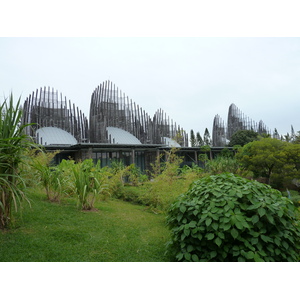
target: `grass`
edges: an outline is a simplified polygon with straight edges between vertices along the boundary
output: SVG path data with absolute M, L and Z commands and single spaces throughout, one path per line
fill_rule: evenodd
M 77 209 L 76 200 L 71 198 L 63 199 L 61 203 L 53 203 L 46 201 L 46 195 L 39 191 L 31 191 L 29 195 L 31 199 L 31 208 L 25 205 L 21 213 L 15 214 L 16 220 L 12 229 L 0 232 L 0 261 L 5 262 L 153 262 L 170 261 L 165 254 L 165 244 L 169 238 L 169 232 L 165 223 L 165 214 L 155 214 L 143 206 L 116 200 L 103 201 L 95 204 L 96 211 L 82 211 Z

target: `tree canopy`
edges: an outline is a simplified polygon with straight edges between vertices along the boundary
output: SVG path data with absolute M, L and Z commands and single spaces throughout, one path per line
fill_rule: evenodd
M 257 140 L 258 140 L 259 133 L 252 131 L 254 130 L 239 130 L 233 134 L 228 145 L 228 146 L 232 147 L 238 145 L 243 146 L 250 142 Z
M 262 140 L 251 142 L 240 148 L 236 156 L 240 163 L 247 169 L 253 172 L 255 177 L 267 177 L 267 183 L 270 183 L 271 176 L 281 178 L 281 182 L 284 177 L 287 181 L 300 176 L 300 144 L 294 144 L 271 138 L 263 138 Z

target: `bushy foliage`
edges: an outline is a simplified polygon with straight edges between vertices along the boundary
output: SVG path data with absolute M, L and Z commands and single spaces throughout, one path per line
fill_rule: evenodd
M 176 149 L 172 149 L 171 151 L 166 153 L 167 160 L 162 163 L 159 159 L 152 167 L 153 171 L 151 180 L 144 183 L 143 190 L 145 191 L 142 199 L 143 203 L 151 206 L 156 209 L 163 210 L 167 210 L 170 204 L 173 203 L 180 194 L 188 190 L 189 187 L 192 182 L 200 177 L 202 173 L 200 168 L 195 165 L 192 168 L 188 167 L 180 168 L 183 159 L 176 154 Z
M 238 162 L 235 157 L 225 156 L 220 155 L 213 159 L 214 160 L 209 160 L 206 164 L 206 171 L 211 174 L 218 174 L 226 172 L 235 173 L 235 174 L 239 172 L 240 170 L 240 166 Z
M 148 180 L 148 176 L 147 175 L 142 173 L 140 169 L 134 164 L 132 164 L 127 167 L 125 175 L 127 175 L 127 179 L 130 184 L 134 186 L 137 186 L 147 181 Z
M 186 193 L 181 195 L 178 200 L 169 208 L 167 220 L 171 232 L 171 240 L 169 244 L 169 249 L 177 261 L 289 261 L 299 261 L 299 242 L 300 232 L 298 212 L 293 204 L 288 198 L 282 197 L 281 193 L 264 184 L 239 177 L 229 173 L 204 177 L 196 181 Z
M 236 157 L 240 164 L 246 169 L 253 172 L 255 178 L 262 177 L 266 178 L 267 183 L 272 185 L 273 187 L 280 188 L 292 182 L 296 178 L 300 178 L 300 144 L 293 144 L 270 138 L 263 138 L 263 139 L 249 143 L 240 149 L 236 155 Z
M 75 187 L 78 201 L 78 205 L 84 210 L 90 210 L 94 208 L 94 203 L 97 199 L 98 193 L 99 188 L 100 190 L 100 184 L 96 177 L 93 174 L 92 169 L 94 165 L 92 160 L 84 160 L 73 165 L 74 187 Z
M 286 191 L 282 192 L 282 195 L 292 200 L 292 201 L 296 207 L 300 207 L 300 197 L 299 192 L 298 192 L 295 190 L 289 190 L 287 189 Z
M 228 145 L 228 146 L 232 147 L 238 145 L 243 146 L 250 142 L 255 141 L 259 139 L 259 135 L 258 133 L 253 131 L 254 130 L 239 130 L 233 134 Z
M 127 166 L 121 161 L 113 160 L 111 166 L 112 167 L 106 167 L 102 168 L 99 174 L 103 183 L 105 183 L 108 188 L 109 194 L 110 196 L 115 198 L 122 199 L 126 198 L 126 194 L 125 185 L 139 186 L 139 185 L 148 180 L 147 175 L 143 174 L 138 167 L 134 164 Z
M 51 164 L 54 157 L 58 152 L 48 152 L 40 151 L 36 153 L 36 151 L 31 151 L 28 155 L 28 161 L 27 165 L 23 166 L 23 174 L 26 175 L 26 181 L 33 185 L 32 181 L 34 180 L 35 184 L 41 184 L 46 192 L 46 196 L 49 201 L 59 202 L 61 197 L 63 193 L 63 188 L 66 182 L 64 175 L 58 167 Z

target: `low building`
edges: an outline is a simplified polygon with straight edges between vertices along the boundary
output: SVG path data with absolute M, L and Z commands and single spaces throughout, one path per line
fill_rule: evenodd
M 113 160 L 120 160 L 126 165 L 134 163 L 143 170 L 148 169 L 158 156 L 162 156 L 168 151 L 174 147 L 178 149 L 178 154 L 184 157 L 184 164 L 191 165 L 193 163 L 198 164 L 198 154 L 202 151 L 198 148 L 188 148 L 188 136 L 184 130 L 172 120 L 159 108 L 152 118 L 140 107 L 133 102 L 110 81 L 106 81 L 99 85 L 92 94 L 90 106 L 89 119 L 69 100 L 56 90 L 44 87 L 28 96 L 23 105 L 22 124 L 32 124 L 26 128 L 26 134 L 35 139 L 36 143 L 44 146 L 46 150 L 51 151 L 59 150 L 61 152 L 55 157 L 57 164 L 63 159 L 71 158 L 77 160 L 91 158 L 95 161 L 100 160 L 102 166 L 110 165 Z M 211 150 L 211 156 L 214 152 L 220 150 Z

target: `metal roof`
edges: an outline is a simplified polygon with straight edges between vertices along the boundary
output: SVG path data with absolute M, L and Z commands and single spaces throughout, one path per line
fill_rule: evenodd
M 64 130 L 56 127 L 42 127 L 44 128 L 39 128 L 36 132 L 37 143 L 41 145 L 73 145 L 77 144 L 77 141 L 74 136 L 71 135 L 71 134 Z
M 169 146 L 170 147 L 174 147 L 179 148 L 182 146 L 175 141 L 175 140 L 168 137 L 163 137 L 163 138 L 165 145 Z
M 142 144 L 136 137 L 127 131 L 124 130 L 119 128 L 113 127 L 107 127 L 108 137 L 112 144 L 134 144 L 134 145 L 138 144 Z

